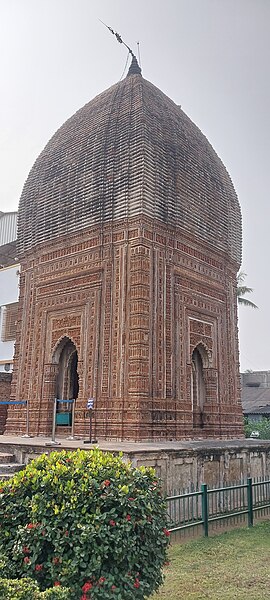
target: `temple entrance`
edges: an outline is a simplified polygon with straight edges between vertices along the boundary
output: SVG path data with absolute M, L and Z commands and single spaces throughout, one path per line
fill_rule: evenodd
M 58 373 L 56 381 L 56 392 L 55 397 L 60 400 L 66 400 L 77 399 L 79 392 L 79 379 L 77 370 L 78 360 L 78 353 L 75 345 L 70 338 L 66 337 L 61 340 L 54 353 L 53 362 L 58 363 Z M 57 404 L 56 425 L 66 425 L 71 426 L 72 422 L 72 403 L 58 402 Z
M 192 406 L 193 418 L 193 427 L 200 428 L 204 428 L 204 407 L 206 396 L 206 387 L 204 377 L 204 367 L 203 358 L 205 358 L 206 353 L 203 347 L 198 346 L 193 350 L 192 357 L 192 366 L 191 389 Z

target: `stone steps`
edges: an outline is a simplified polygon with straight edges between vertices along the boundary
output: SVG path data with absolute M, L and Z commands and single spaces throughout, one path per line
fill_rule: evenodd
M 20 471 L 24 469 L 26 465 L 16 462 L 15 454 L 1 453 L 0 454 L 0 480 L 5 480 L 11 478 L 15 473 Z
M 2 463 L 7 464 L 14 463 L 16 459 L 14 454 L 6 453 L 3 452 L 2 454 L 0 451 L 0 464 Z

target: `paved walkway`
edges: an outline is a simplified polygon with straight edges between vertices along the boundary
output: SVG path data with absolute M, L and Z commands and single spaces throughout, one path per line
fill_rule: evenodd
M 67 448 L 71 449 L 82 448 L 88 449 L 94 446 L 98 446 L 101 450 L 116 451 L 121 451 L 125 453 L 136 453 L 190 450 L 194 451 L 198 450 L 239 449 L 243 450 L 244 448 L 258 450 L 265 448 L 270 448 L 270 440 L 241 439 L 231 440 L 211 440 L 171 441 L 127 442 L 107 441 L 101 440 L 96 444 L 90 444 L 78 439 L 70 440 L 61 438 L 57 438 L 57 443 L 56 448 Z M 2 447 L 14 445 L 22 447 L 22 446 L 39 448 L 53 445 L 50 438 L 42 437 L 25 437 L 0 435 L 0 452 Z

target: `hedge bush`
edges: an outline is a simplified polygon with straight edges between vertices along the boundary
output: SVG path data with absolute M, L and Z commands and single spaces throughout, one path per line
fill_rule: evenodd
M 39 589 L 36 583 L 30 579 L 22 578 L 24 579 L 18 580 L 19 579 L 14 580 L 0 579 L 0 598 L 7 600 L 36 600 L 38 597 Z
M 124 463 L 120 457 L 94 449 L 90 451 L 63 452 L 52 452 L 49 456 L 43 455 L 28 465 L 25 470 L 14 475 L 12 479 L 0 483 L 0 548 L 6 557 L 5 573 L 7 577 L 29 577 L 36 580 L 42 590 L 55 586 L 71 588 L 71 598 L 85 600 L 143 600 L 162 584 L 162 566 L 165 560 L 169 534 L 166 528 L 166 504 L 162 496 L 160 485 L 153 469 L 143 467 L 133 468 L 130 463 Z
M 62 588 L 56 587 L 42 592 L 40 591 L 36 582 L 28 578 L 16 579 L 12 580 L 0 578 L 0 598 L 3 600 L 70 600 L 71 596 L 69 590 Z

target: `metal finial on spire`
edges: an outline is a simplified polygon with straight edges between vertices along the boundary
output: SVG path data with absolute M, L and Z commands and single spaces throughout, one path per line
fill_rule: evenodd
M 100 22 L 116 37 L 117 41 L 125 46 L 128 50 L 132 58 L 132 60 L 128 73 L 128 75 L 137 74 L 141 74 L 141 69 L 137 61 L 137 59 L 131 48 L 123 41 L 121 35 L 115 31 L 101 20 L 99 19 Z

